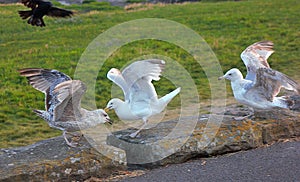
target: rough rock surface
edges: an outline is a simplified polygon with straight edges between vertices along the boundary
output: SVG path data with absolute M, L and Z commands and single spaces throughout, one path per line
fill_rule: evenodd
M 104 177 L 115 171 L 124 169 L 126 167 L 118 163 L 100 153 L 94 148 L 84 139 L 80 142 L 81 146 L 77 148 L 71 148 L 66 145 L 63 137 L 58 137 L 42 141 L 41 141 L 29 146 L 9 149 L 0 149 L 0 181 L 66 181 L 87 179 L 92 176 Z
M 173 130 L 177 123 L 176 121 L 170 121 L 166 123 L 160 123 L 154 128 L 142 131 L 140 137 L 133 139 L 128 136 L 133 131 L 129 129 L 123 131 L 119 131 L 108 137 L 107 143 L 114 146 L 125 150 L 128 165 L 132 164 L 147 167 L 152 167 L 156 165 L 165 165 L 169 163 L 180 163 L 185 161 L 194 157 L 205 157 L 254 148 L 277 141 L 281 139 L 291 138 L 300 136 L 300 112 L 282 110 L 257 112 L 250 119 L 246 118 L 237 121 L 233 119 L 253 113 L 250 109 L 240 108 L 238 109 L 230 108 L 226 112 L 221 125 L 216 124 L 215 127 L 213 124 L 207 125 L 206 119 L 210 115 L 203 115 L 199 118 L 193 132 L 183 145 L 177 145 L 185 139 L 184 132 L 170 138 L 166 139 L 166 135 Z M 159 144 L 153 143 L 161 140 L 163 141 Z M 186 123 L 193 118 L 186 118 Z M 203 130 L 209 128 L 206 134 Z M 210 136 L 213 132 L 218 131 Z M 216 115 L 215 117 L 220 117 Z
M 99 146 L 90 140 L 82 140 L 79 148 L 71 148 L 66 145 L 62 137 L 58 137 L 42 141 L 29 146 L 9 149 L 0 149 L 0 180 L 7 181 L 46 181 L 83 180 L 92 177 L 104 177 L 119 170 L 123 170 L 129 167 L 152 167 L 174 163 L 180 163 L 195 157 L 205 157 L 254 148 L 283 139 L 296 137 L 300 136 L 300 112 L 296 111 L 279 110 L 259 112 L 255 112 L 254 116 L 243 118 L 240 116 L 246 116 L 253 113 L 250 109 L 243 107 L 235 107 L 226 109 L 224 117 L 221 115 L 210 115 L 206 114 L 199 117 L 184 117 L 181 124 L 177 121 L 170 121 L 158 123 L 154 128 L 144 130 L 134 139 L 127 136 L 135 130 L 131 128 L 124 130 L 115 132 L 104 138 L 103 146 Z M 223 117 L 221 123 L 207 122 L 208 116 L 213 121 Z M 183 127 L 193 127 L 192 132 L 187 132 Z M 107 153 L 98 153 L 101 148 Z M 173 132 L 173 136 L 169 134 Z

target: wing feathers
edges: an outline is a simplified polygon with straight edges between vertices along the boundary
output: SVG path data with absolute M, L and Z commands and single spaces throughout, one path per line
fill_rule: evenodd
M 68 10 L 63 9 L 55 7 L 51 7 L 47 13 L 46 15 L 54 17 L 69 17 L 73 15 L 73 12 Z
M 36 89 L 46 94 L 49 90 L 50 86 L 51 86 L 54 84 L 56 85 L 64 81 L 71 80 L 71 78 L 67 75 L 56 70 L 43 69 L 39 68 L 28 68 L 19 70 L 21 76 L 25 76 L 28 80 L 30 85 L 31 85 Z
M 268 57 L 274 52 L 273 47 L 273 42 L 269 41 L 261 41 L 253 44 L 248 47 L 242 52 L 240 56 L 244 63 L 247 69 L 247 73 L 246 78 L 248 80 L 254 81 L 257 69 L 261 68 L 262 67 L 270 68 L 270 67 L 267 61 Z
M 263 93 L 267 99 L 267 100 L 272 101 L 274 97 L 278 95 L 282 87 L 283 87 L 288 90 L 292 90 L 298 93 L 299 93 L 299 85 L 293 80 L 286 75 L 275 70 L 273 70 L 269 68 L 259 68 L 257 71 L 257 75 L 255 83 L 253 89 L 257 89 L 258 87 L 262 87 Z
M 115 83 L 120 87 L 121 87 L 124 93 L 125 99 L 126 101 L 130 101 L 133 96 L 132 94 L 138 94 L 142 93 L 148 95 L 149 98 L 157 98 L 157 95 L 154 87 L 151 81 L 154 80 L 158 81 L 163 70 L 165 66 L 165 61 L 157 59 L 148 59 L 150 60 L 137 61 L 133 63 L 128 66 L 121 72 L 117 69 L 113 68 L 108 72 L 107 77 L 109 79 Z M 141 93 L 136 93 L 139 92 Z
M 148 77 L 150 80 L 154 80 L 158 81 L 160 78 L 160 76 L 165 66 L 165 61 L 156 59 L 151 59 L 149 60 L 137 61 L 133 63 L 127 67 L 122 71 L 122 74 L 124 78 L 129 85 L 131 85 L 137 81 L 139 79 L 144 77 Z
M 60 121 L 68 121 L 71 119 L 76 120 L 76 117 L 80 117 L 80 108 L 81 98 L 84 93 L 85 93 L 86 89 L 86 87 L 84 83 L 79 80 L 70 80 L 61 83 L 56 86 L 52 93 L 55 97 L 58 102 L 57 106 L 53 109 L 53 113 L 55 117 L 56 120 L 60 118 Z

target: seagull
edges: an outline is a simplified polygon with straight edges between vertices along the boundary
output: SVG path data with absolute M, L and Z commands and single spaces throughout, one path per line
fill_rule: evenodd
M 288 109 L 291 109 L 294 104 L 292 100 L 285 96 L 277 96 L 280 92 L 281 88 L 292 91 L 298 94 L 300 93 L 300 88 L 298 84 L 294 80 L 290 78 L 286 75 L 278 71 L 271 69 L 267 61 L 270 55 L 274 52 L 273 47 L 273 43 L 270 41 L 261 41 L 251 45 L 244 50 L 241 54 L 241 58 L 247 68 L 247 74 L 244 80 L 242 73 L 237 68 L 233 68 L 228 71 L 224 76 L 219 77 L 219 79 L 227 79 L 231 81 L 231 85 L 235 99 L 239 102 L 243 104 L 247 105 L 253 108 L 258 109 L 268 110 L 276 107 Z
M 165 61 L 156 59 L 150 59 L 148 60 L 136 61 L 125 68 L 122 72 L 115 68 L 111 68 L 107 75 L 107 78 L 112 81 L 119 86 L 122 90 L 124 94 L 125 102 L 118 98 L 114 98 L 109 101 L 106 107 L 107 110 L 113 109 L 121 120 L 137 120 L 142 119 L 144 123 L 140 129 L 133 133 L 128 136 L 135 138 L 140 131 L 147 125 L 148 118 L 156 114 L 161 113 L 170 101 L 179 93 L 181 89 L 180 87 L 169 93 L 159 99 L 158 98 L 156 91 L 152 83 L 152 80 L 158 81 L 163 70 L 165 66 Z
M 21 0 L 22 4 L 23 4 L 27 7 L 32 9 L 31 10 L 25 11 L 20 11 L 18 12 L 20 16 L 22 19 L 26 19 L 29 17 L 30 17 L 27 22 L 27 23 L 32 25 L 33 26 L 39 26 L 41 27 L 46 26 L 43 20 L 43 16 L 48 15 L 46 16 L 57 17 L 69 17 L 74 14 L 72 13 L 74 12 L 67 10 L 58 8 L 53 6 L 51 2 L 47 1 L 39 0 Z
M 50 127 L 61 130 L 63 131 L 63 135 L 66 142 L 70 147 L 76 147 L 78 143 L 70 142 L 67 138 L 67 134 L 70 132 L 74 132 L 93 127 L 99 124 L 106 123 L 112 123 L 112 122 L 107 113 L 103 109 L 99 109 L 91 111 L 81 108 L 81 96 L 86 92 L 86 87 L 84 83 L 79 80 L 73 80 L 67 75 L 63 73 L 56 70 L 45 69 L 39 68 L 27 68 L 18 70 L 21 76 L 25 76 L 27 78 L 30 85 L 37 90 L 43 92 L 45 95 L 45 110 L 33 110 L 38 116 L 42 118 L 48 123 Z

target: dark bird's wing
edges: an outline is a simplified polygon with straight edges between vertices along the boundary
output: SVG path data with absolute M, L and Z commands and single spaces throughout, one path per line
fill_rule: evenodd
M 266 68 L 270 68 L 270 67 L 267 61 L 268 57 L 274 52 L 273 47 L 273 43 L 270 41 L 261 41 L 253 44 L 248 47 L 242 52 L 240 56 L 244 63 L 247 69 L 247 74 L 245 79 L 253 81 L 255 80 L 255 77 L 257 69 L 264 67 Z
M 57 85 L 61 83 L 72 79 L 67 75 L 63 73 L 56 70 L 45 69 L 39 68 L 27 68 L 19 70 L 21 76 L 25 76 L 28 80 L 29 84 L 34 88 L 44 93 L 46 97 L 45 100 L 45 104 L 46 110 L 48 110 L 50 106 L 49 102 L 52 98 L 51 92 L 53 91 L 56 86 Z
M 298 84 L 293 80 L 286 75 L 278 71 L 270 69 L 271 68 L 258 68 L 256 72 L 256 78 L 255 82 L 253 86 L 249 91 L 253 89 L 255 90 L 259 90 L 269 101 L 273 101 L 273 98 L 278 95 L 279 92 L 282 87 L 288 90 L 294 91 L 294 92 L 298 93 L 300 92 L 300 88 Z
M 33 9 L 35 9 L 37 5 L 41 0 L 21 0 L 21 3 L 25 5 L 27 7 Z
M 19 14 L 22 19 L 27 19 L 28 17 L 32 16 L 33 12 L 32 10 L 27 10 L 29 11 L 18 11 Z
M 47 13 L 46 14 L 47 16 L 56 17 L 69 17 L 73 15 L 73 12 L 68 10 L 63 9 L 55 7 L 51 7 Z

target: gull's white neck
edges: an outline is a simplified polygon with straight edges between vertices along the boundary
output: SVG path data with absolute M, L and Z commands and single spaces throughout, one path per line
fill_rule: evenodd
M 114 108 L 114 109 L 118 117 L 122 120 L 135 120 L 140 119 L 137 116 L 133 115 L 130 109 L 129 105 L 130 104 L 121 100 L 119 100 L 117 105 L 118 106 Z

